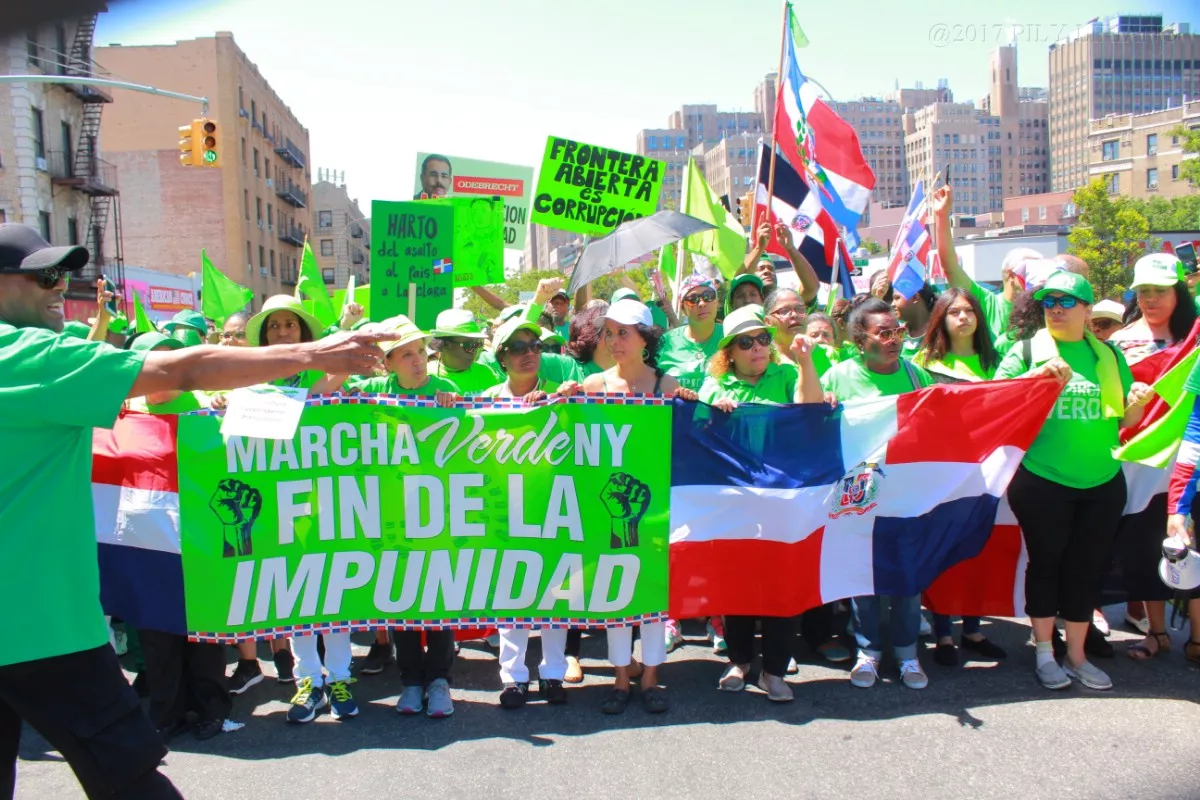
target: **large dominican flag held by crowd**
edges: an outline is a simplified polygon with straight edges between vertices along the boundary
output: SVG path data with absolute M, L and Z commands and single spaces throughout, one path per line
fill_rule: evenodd
M 982 553 L 989 540 L 1006 487 L 1060 393 L 1057 381 L 1025 379 L 974 385 L 938 386 L 903 395 L 847 404 L 835 410 L 824 406 L 741 406 L 730 415 L 700 404 L 675 404 L 672 471 L 671 612 L 677 618 L 730 614 L 787 616 L 836 600 L 863 595 L 913 595 L 926 590 L 948 568 Z M 1017 551 L 1000 580 L 1011 607 L 1014 564 L 1021 548 L 1017 534 Z

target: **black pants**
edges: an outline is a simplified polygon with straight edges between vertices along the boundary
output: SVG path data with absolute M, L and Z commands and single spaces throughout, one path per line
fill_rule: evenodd
M 142 711 L 138 697 L 125 679 L 112 648 L 106 645 L 89 650 L 0 667 L 0 798 L 11 798 L 15 792 L 15 779 L 22 718 L 40 733 L 69 763 L 88 797 L 133 799 L 183 798 L 157 767 L 167 752 L 154 726 Z
M 814 649 L 834 638 L 835 622 L 835 606 L 831 604 L 825 604 L 802 613 L 799 618 L 801 636 L 810 648 Z
M 225 670 L 226 664 L 224 645 L 191 643 L 186 636 L 142 629 L 138 630 L 146 667 L 145 673 L 150 700 L 150 718 L 157 728 L 169 727 L 185 719 L 189 710 L 197 713 L 202 721 L 227 719 L 232 709 L 232 701 L 226 686 Z
M 573 629 L 568 630 L 567 640 L 565 648 L 565 655 L 578 658 L 580 654 L 583 629 Z
M 791 647 L 794 636 L 793 617 L 724 616 L 729 663 L 738 664 L 747 664 L 754 660 L 755 648 L 754 644 L 756 623 L 761 620 L 762 638 L 763 671 L 779 677 L 784 676 L 791 657 Z
M 1021 466 L 1008 487 L 1008 500 L 1022 530 L 1028 556 L 1025 579 L 1026 613 L 1031 618 L 1061 617 L 1068 622 L 1089 622 L 1098 597 L 1097 585 L 1110 562 L 1111 549 L 1126 501 L 1127 489 L 1122 472 L 1106 483 L 1089 489 L 1071 488 L 1037 476 Z
M 393 630 L 393 636 L 395 641 L 397 662 L 401 672 L 401 678 L 403 686 L 424 686 L 437 679 L 448 679 L 455 659 L 455 638 L 453 630 L 424 631 L 426 646 L 422 646 L 422 631 Z

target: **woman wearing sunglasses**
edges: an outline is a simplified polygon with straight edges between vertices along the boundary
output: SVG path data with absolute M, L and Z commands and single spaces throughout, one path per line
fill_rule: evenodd
M 741 403 L 781 405 L 802 402 L 822 402 L 819 380 L 812 358 L 813 342 L 802 336 L 794 337 L 790 347 L 796 359 L 796 364 L 781 364 L 773 340 L 777 329 L 767 326 L 761 305 L 745 305 L 729 314 L 724 325 L 726 333 L 709 367 L 710 375 L 703 384 L 699 399 L 729 414 Z M 721 691 L 739 692 L 745 688 L 754 656 L 755 627 L 761 624 L 763 667 L 757 684 L 773 702 L 790 702 L 794 694 L 785 681 L 794 636 L 793 617 L 724 616 L 725 634 L 729 663 L 717 686 Z M 746 435 L 746 446 L 754 449 L 757 431 L 749 429 L 738 433 Z M 805 372 L 804 386 L 811 387 L 807 399 L 798 392 L 800 370 Z
M 681 305 L 687 325 L 669 331 L 662 339 L 658 357 L 658 365 L 668 375 L 678 380 L 679 385 L 694 391 L 698 390 L 704 381 L 708 362 L 715 352 L 723 334 L 722 326 L 717 322 L 717 291 L 715 282 L 706 276 L 694 274 L 685 280 L 680 288 Z
M 520 318 L 513 318 L 499 328 L 494 338 L 496 345 L 495 354 L 498 366 L 507 377 L 504 381 L 489 388 L 482 393 L 484 397 L 497 398 L 522 398 L 529 404 L 545 399 L 552 394 L 563 397 L 568 397 L 578 393 L 580 387 L 576 381 L 567 381 L 560 385 L 541 376 L 541 361 L 546 348 L 543 340 L 547 334 L 557 337 L 556 333 L 548 332 L 536 324 Z
M 825 373 L 821 380 L 822 387 L 841 403 L 906 393 L 934 384 L 929 372 L 901 357 L 904 329 L 886 302 L 873 297 L 861 297 L 854 300 L 848 323 L 849 332 L 860 358 L 844 360 Z M 918 660 L 917 645 L 921 620 L 919 595 L 898 597 L 865 596 L 852 599 L 854 629 L 859 648 L 858 659 L 851 673 L 851 685 L 862 688 L 873 687 L 878 677 L 878 663 L 884 649 L 881 622 L 883 601 L 888 600 L 891 608 L 891 644 L 900 666 L 901 679 L 905 686 L 914 689 L 924 689 L 929 682 Z
M 1095 603 L 1097 584 L 1106 567 L 1127 495 L 1123 473 L 1111 452 L 1118 444 L 1119 427 L 1139 423 L 1152 392 L 1147 385 L 1135 383 L 1123 354 L 1109 344 L 1099 342 L 1087 328 L 1089 308 L 1095 296 L 1088 280 L 1072 272 L 1056 271 L 1033 296 L 1044 308 L 1045 328 L 1010 350 L 997 371 L 996 378 L 1053 377 L 1063 383 L 1062 393 L 1008 487 L 1008 499 L 1023 533 L 1028 557 L 1025 580 L 1026 607 L 1037 648 L 1036 674 L 1046 689 L 1065 689 L 1075 678 L 1091 689 L 1111 689 L 1111 679 L 1087 660 L 1084 646 Z M 1065 621 L 1067 654 L 1061 667 L 1055 660 L 1052 639 L 1058 615 Z
M 488 337 L 471 311 L 463 309 L 449 309 L 438 314 L 432 334 L 433 338 L 432 346 L 438 355 L 432 374 L 453 383 L 461 395 L 468 396 L 478 395 L 501 379 L 496 370 L 477 360 Z
M 984 322 L 984 311 L 978 299 L 969 290 L 953 287 L 946 290 L 935 303 L 921 349 L 912 362 L 928 370 L 936 383 L 954 384 L 983 382 L 992 379 L 1000 361 L 992 344 L 989 329 Z M 963 616 L 961 645 L 963 649 L 992 660 L 1004 659 L 1008 655 L 1002 648 L 988 640 L 980 630 L 982 620 L 977 616 Z M 937 641 L 933 660 L 943 666 L 957 666 L 959 659 L 951 632 L 952 621 L 948 615 L 933 614 L 933 625 Z
M 1154 253 L 1140 258 L 1135 264 L 1131 288 L 1136 295 L 1123 314 L 1128 325 L 1109 336 L 1108 341 L 1122 351 L 1133 372 L 1148 384 L 1158 379 L 1153 364 L 1159 360 L 1138 366 L 1149 357 L 1171 348 L 1182 348 L 1196 322 L 1197 314 L 1187 286 L 1182 264 L 1174 254 Z M 1147 660 L 1170 648 L 1166 624 L 1166 601 L 1172 599 L 1173 593 L 1159 578 L 1158 567 L 1161 556 L 1162 533 L 1167 523 L 1166 495 L 1157 495 L 1143 513 L 1124 518 L 1117 537 L 1125 588 L 1132 605 L 1144 604 L 1144 617 L 1148 624 L 1145 638 L 1127 649 L 1128 656 L 1136 660 Z M 1100 322 L 1093 307 L 1092 320 L 1093 329 Z
M 585 378 L 583 390 L 590 393 L 627 393 L 677 397 L 688 400 L 697 400 L 697 392 L 681 387 L 678 381 L 658 366 L 656 360 L 663 335 L 661 329 L 654 325 L 650 310 L 637 300 L 624 299 L 610 305 L 604 315 L 603 340 L 614 363 L 612 368 Z M 658 685 L 657 668 L 666 658 L 666 637 L 665 622 L 643 624 L 641 633 L 644 668 L 641 680 L 643 708 L 651 714 L 668 710 L 666 690 Z M 602 711 L 607 714 L 623 713 L 631 698 L 632 627 L 618 627 L 607 630 L 609 660 L 614 666 L 615 684 L 602 704 Z

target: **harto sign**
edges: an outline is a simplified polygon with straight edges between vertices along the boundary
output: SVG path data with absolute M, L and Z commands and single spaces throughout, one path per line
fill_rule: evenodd
M 486 178 L 485 177 L 455 176 L 453 180 L 453 189 L 455 193 L 495 196 L 522 197 L 525 192 L 525 182 L 520 179 Z

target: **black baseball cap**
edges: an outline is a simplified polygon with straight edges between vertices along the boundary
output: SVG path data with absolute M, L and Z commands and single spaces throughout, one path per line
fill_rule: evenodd
M 18 223 L 0 223 L 0 273 L 30 272 L 53 267 L 72 272 L 80 270 L 87 265 L 90 255 L 84 246 L 52 246 L 42 238 L 34 228 Z

